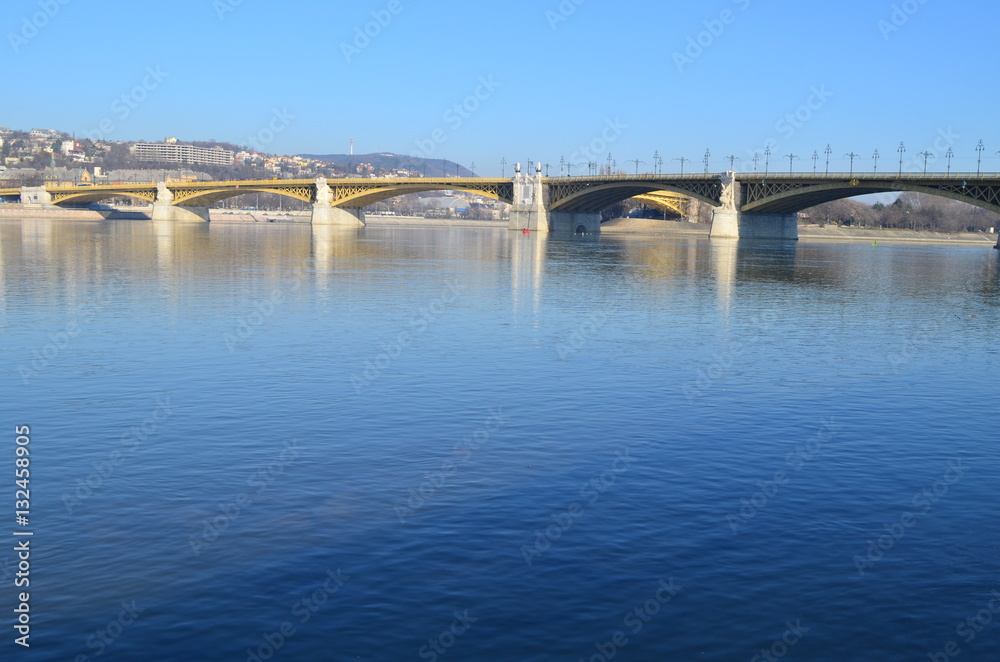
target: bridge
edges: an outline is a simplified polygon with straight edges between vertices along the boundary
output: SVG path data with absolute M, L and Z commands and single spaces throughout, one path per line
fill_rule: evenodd
M 1000 173 L 735 173 L 615 175 L 563 177 L 542 177 L 540 165 L 532 177 L 517 168 L 513 178 L 451 177 L 434 178 L 372 178 L 141 183 L 11 188 L 0 188 L 0 199 L 29 205 L 74 207 L 125 196 L 151 203 L 153 220 L 209 222 L 209 207 L 222 200 L 252 193 L 275 193 L 311 204 L 313 225 L 364 226 L 364 207 L 399 195 L 442 190 L 463 191 L 511 204 L 509 229 L 565 233 L 600 233 L 601 210 L 630 197 L 679 212 L 683 198 L 698 199 L 714 208 L 711 237 L 798 239 L 797 212 L 825 202 L 872 193 L 913 191 L 962 201 L 1000 214 Z

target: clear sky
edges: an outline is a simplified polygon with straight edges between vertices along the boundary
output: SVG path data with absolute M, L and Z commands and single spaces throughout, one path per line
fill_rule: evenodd
M 21 129 L 52 128 L 118 140 L 223 140 L 281 154 L 346 152 L 353 137 L 357 153 L 384 151 L 448 158 L 490 176 L 516 161 L 574 162 L 582 175 L 589 160 L 606 162 L 609 151 L 620 168 L 651 171 L 656 150 L 665 158 L 665 169 L 700 169 L 706 149 L 710 150 L 710 171 L 727 170 L 729 154 L 740 158 L 736 169 L 753 170 L 752 154 L 771 142 L 770 170 L 786 170 L 792 153 L 795 170 L 812 170 L 814 149 L 824 170 L 826 144 L 831 144 L 830 170 L 847 170 L 849 153 L 856 153 L 855 169 L 872 170 L 875 149 L 879 150 L 878 170 L 898 170 L 900 141 L 905 142 L 904 169 L 922 168 L 922 152 L 933 153 L 929 168 L 944 171 L 946 147 L 954 149 L 953 170 L 976 170 L 976 142 L 984 140 L 983 170 L 1000 170 L 996 83 L 998 6 L 985 0 L 840 0 L 836 2 L 737 0 L 678 2 L 583 0 L 515 0 L 480 2 L 389 0 L 338 2 L 239 0 L 173 0 L 164 3 L 115 0 L 5 0 L 0 58 L 6 78 L 0 105 L 0 125 Z

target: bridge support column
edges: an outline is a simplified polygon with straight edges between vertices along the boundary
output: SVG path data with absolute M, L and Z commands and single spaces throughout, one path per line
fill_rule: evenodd
M 332 206 L 332 192 L 325 178 L 319 177 L 316 181 L 316 194 L 312 209 L 311 224 L 316 225 L 328 225 L 354 227 L 362 227 L 366 226 L 364 213 L 361 207 L 343 208 Z
M 550 216 L 546 206 L 546 195 L 545 186 L 541 180 L 541 164 L 537 165 L 536 177 L 522 176 L 519 162 L 515 167 L 515 175 L 513 181 L 513 203 L 511 207 L 508 228 L 515 231 L 525 229 L 538 232 L 548 232 L 550 228 Z
M 25 205 L 38 206 L 44 208 L 53 208 L 52 195 L 46 191 L 44 187 L 21 187 L 21 203 Z
M 548 212 L 549 224 L 552 232 L 563 234 L 599 234 L 601 226 L 601 215 L 597 213 L 577 212 Z
M 188 206 L 178 206 L 173 204 L 173 193 L 169 190 L 164 182 L 159 182 L 157 186 L 157 195 L 153 205 L 151 220 L 155 221 L 188 222 L 204 223 L 210 221 L 210 212 L 207 206 L 192 207 Z
M 717 238 L 770 239 L 785 240 L 798 240 L 798 214 L 775 214 L 740 212 L 739 207 L 741 198 L 740 184 L 730 171 L 722 176 L 722 205 L 714 210 L 710 237 Z

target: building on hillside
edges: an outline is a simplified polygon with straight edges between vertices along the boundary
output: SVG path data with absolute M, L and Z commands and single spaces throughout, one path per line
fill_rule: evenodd
M 217 146 L 212 148 L 204 148 L 190 145 L 159 143 L 138 143 L 129 148 L 133 155 L 139 161 L 163 163 L 172 163 L 196 165 L 211 165 L 228 166 L 234 164 L 235 153 Z

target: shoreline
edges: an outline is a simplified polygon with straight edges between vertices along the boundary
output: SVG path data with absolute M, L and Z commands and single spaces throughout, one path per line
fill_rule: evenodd
M 826 241 L 877 242 L 889 244 L 921 244 L 988 246 L 996 247 L 998 234 L 974 233 L 942 233 L 926 231 L 856 228 L 832 226 L 799 225 L 799 241 Z M 91 221 L 118 220 L 149 221 L 151 207 L 136 207 L 132 209 L 49 209 L 8 203 L 0 205 L 0 219 L 34 220 L 38 219 Z M 601 228 L 602 234 L 621 235 L 693 236 L 709 238 L 710 225 L 680 221 L 667 221 L 655 219 L 619 218 L 606 221 Z M 376 227 L 412 226 L 507 229 L 507 220 L 471 220 L 452 218 L 427 218 L 423 217 L 367 215 L 366 225 Z M 310 211 L 283 212 L 264 212 L 212 210 L 212 223 L 254 223 L 309 224 Z

